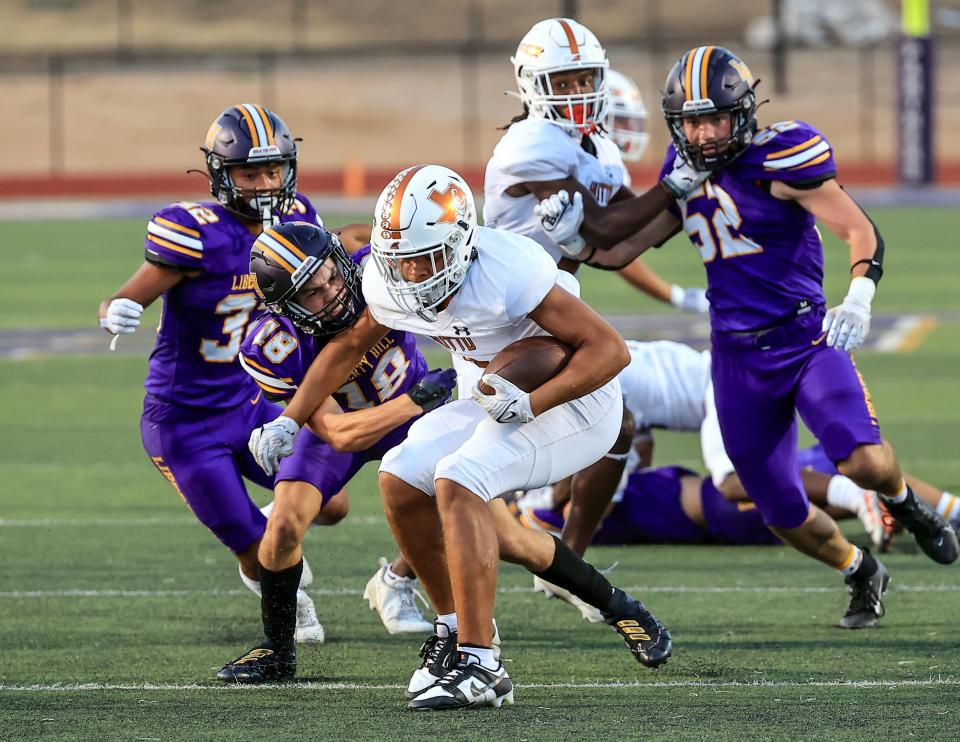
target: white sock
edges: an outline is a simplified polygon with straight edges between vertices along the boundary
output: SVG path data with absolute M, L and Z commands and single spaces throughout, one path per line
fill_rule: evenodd
M 864 490 L 857 485 L 853 481 L 842 475 L 834 475 L 829 481 L 826 498 L 829 505 L 857 513 L 862 506 Z
M 500 662 L 495 649 L 491 647 L 482 647 L 458 645 L 458 650 L 466 654 L 466 660 L 467 664 L 477 663 L 486 669 L 497 670 L 500 668 Z
M 458 631 L 457 613 L 452 613 L 450 614 L 438 614 L 436 621 L 438 623 L 446 626 L 450 633 Z M 444 635 L 438 632 L 439 637 Z
M 262 597 L 260 582 L 245 575 L 241 567 L 239 570 L 240 577 L 245 586 L 247 587 L 255 594 L 259 597 Z
M 398 575 L 392 570 L 391 565 L 388 564 L 383 575 L 383 580 L 386 585 L 390 587 L 395 587 L 398 583 L 406 578 Z
M 936 512 L 952 523 L 960 523 L 960 498 L 944 491 L 936 507 Z
M 275 501 L 271 501 L 271 502 L 259 509 L 265 518 L 269 519 L 270 514 L 274 506 Z
M 851 575 L 859 569 L 863 559 L 863 553 L 861 549 L 855 545 L 851 545 L 851 553 L 841 566 L 837 567 L 837 568 L 845 577 Z
M 892 504 L 898 504 L 903 502 L 907 499 L 908 489 L 906 482 L 902 479 L 902 485 L 897 495 L 891 497 L 883 495 L 878 492 L 878 494 L 885 503 Z

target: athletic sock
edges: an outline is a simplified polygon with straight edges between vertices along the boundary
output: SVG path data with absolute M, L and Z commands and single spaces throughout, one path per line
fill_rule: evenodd
M 266 569 L 261 564 L 259 568 L 262 593 L 261 610 L 264 630 L 267 637 L 275 647 L 293 649 L 297 615 L 297 593 L 303 567 L 302 559 L 292 567 L 276 572 Z
M 239 573 L 241 579 L 245 586 L 249 588 L 258 597 L 262 597 L 261 586 L 260 582 L 249 577 L 244 573 L 240 565 Z
M 462 643 L 458 645 L 458 650 L 463 653 L 465 660 L 465 664 L 471 664 L 476 663 L 489 670 L 498 670 L 500 667 L 500 661 L 494 648 Z
M 585 561 L 560 539 L 554 537 L 555 551 L 552 563 L 547 569 L 533 574 L 551 583 L 567 590 L 604 613 L 610 613 L 613 609 L 614 589 L 610 582 L 594 567 Z
M 845 577 L 853 576 L 859 579 L 866 579 L 873 575 L 877 569 L 877 563 L 875 559 L 868 550 L 851 545 L 851 552 L 844 564 L 837 568 Z
M 436 621 L 440 624 L 442 624 L 446 626 L 450 633 L 456 632 L 458 629 L 457 613 L 452 613 L 450 614 L 438 614 Z M 439 632 L 438 635 L 443 636 Z
M 936 507 L 936 512 L 950 522 L 954 524 L 960 523 L 960 498 L 957 497 L 947 492 L 943 492 L 939 501 Z
M 859 512 L 863 502 L 863 489 L 846 477 L 841 475 L 834 475 L 830 480 L 827 489 L 826 497 L 828 505 L 840 508 L 855 513 Z
M 878 492 L 879 497 L 887 504 L 900 504 L 904 502 L 912 491 L 904 480 L 902 480 L 901 488 L 895 496 L 888 496 Z
M 395 587 L 404 578 L 394 573 L 390 565 L 387 565 L 383 575 L 383 580 L 386 585 L 390 587 Z

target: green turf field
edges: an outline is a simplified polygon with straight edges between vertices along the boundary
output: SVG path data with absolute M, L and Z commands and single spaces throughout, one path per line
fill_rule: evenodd
M 220 688 L 213 679 L 216 668 L 248 648 L 259 632 L 259 603 L 239 583 L 233 558 L 200 526 L 144 456 L 139 440 L 138 416 L 146 358 L 121 354 L 0 360 L 0 642 L 0 738 L 101 739 L 586 739 L 957 739 L 960 722 L 960 642 L 954 621 L 960 609 L 960 567 L 938 567 L 902 544 L 885 559 L 894 577 L 881 629 L 848 633 L 832 627 L 843 611 L 846 597 L 838 575 L 784 548 L 664 547 L 596 548 L 587 554 L 599 567 L 619 562 L 611 578 L 644 599 L 674 633 L 675 657 L 658 673 L 639 667 L 610 628 L 586 624 L 567 605 L 532 594 L 526 572 L 503 566 L 497 614 L 509 670 L 518 686 L 515 706 L 496 711 L 420 716 L 405 712 L 401 688 L 416 665 L 420 638 L 389 636 L 359 596 L 379 557 L 395 552 L 368 469 L 351 488 L 352 515 L 338 527 L 311 531 L 305 548 L 316 576 L 313 591 L 329 642 L 299 652 L 301 684 L 279 688 Z M 887 271 L 874 310 L 942 312 L 939 326 L 910 354 L 862 353 L 858 357 L 884 426 L 907 469 L 955 493 L 960 487 L 956 450 L 960 311 L 950 259 L 957 214 L 947 210 L 889 210 L 874 214 L 888 242 Z M 139 264 L 142 221 L 5 224 L 1 254 L 8 275 L 0 299 L 1 329 L 92 326 L 96 306 Z M 618 313 L 665 311 L 634 295 L 614 276 L 587 271 L 584 296 L 601 310 Z M 702 269 L 689 245 L 679 241 L 649 258 L 656 269 L 679 283 L 702 283 Z M 700 467 L 696 436 L 658 435 L 657 461 Z M 829 296 L 839 301 L 846 285 L 843 250 L 833 240 L 828 245 Z M 863 542 L 855 521 L 845 526 Z

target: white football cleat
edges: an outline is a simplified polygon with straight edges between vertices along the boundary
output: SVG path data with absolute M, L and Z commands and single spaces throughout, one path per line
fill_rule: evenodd
M 490 706 L 498 708 L 505 704 L 509 705 L 514 703 L 513 684 L 506 670 L 501 663 L 496 670 L 491 670 L 475 662 L 465 665 L 470 653 L 461 651 L 458 664 L 431 687 L 423 691 L 409 702 L 407 708 L 414 710 L 450 710 L 472 706 Z
M 590 605 L 567 590 L 552 584 L 535 575 L 534 578 L 534 592 L 543 592 L 547 598 L 556 597 L 566 602 L 578 610 L 584 619 L 591 623 L 600 623 L 604 621 L 602 614 L 596 607 Z
M 881 508 L 879 499 L 875 491 L 865 489 L 864 494 L 856 515 L 876 548 L 883 548 L 887 539 L 887 529 L 884 523 L 884 514 Z
M 295 640 L 297 644 L 322 644 L 325 640 L 325 632 L 317 617 L 315 606 L 311 598 L 302 590 L 297 591 L 297 621 L 295 633 Z
M 362 596 L 368 603 L 371 610 L 376 610 L 389 634 L 416 633 L 432 633 L 434 628 L 433 624 L 425 619 L 417 603 L 419 592 L 414 589 L 415 578 L 398 578 L 393 585 L 388 585 L 385 578 L 388 565 L 383 558 L 379 570 L 368 580 Z

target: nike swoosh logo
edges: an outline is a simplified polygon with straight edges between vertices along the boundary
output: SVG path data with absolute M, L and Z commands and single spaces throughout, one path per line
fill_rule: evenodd
M 819 345 L 827 336 L 827 333 L 823 333 L 820 337 L 810 343 L 813 346 Z
M 471 694 L 474 699 L 480 699 L 484 697 L 486 691 L 490 686 L 479 685 L 471 684 L 470 690 Z
M 261 389 L 253 399 L 249 400 L 250 404 L 253 405 L 257 404 L 260 399 L 261 398 L 263 393 Z

